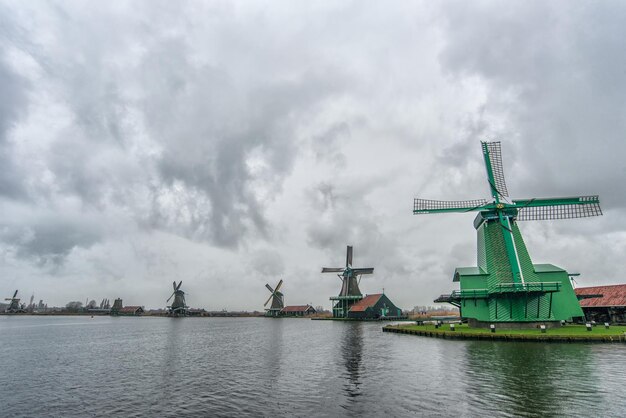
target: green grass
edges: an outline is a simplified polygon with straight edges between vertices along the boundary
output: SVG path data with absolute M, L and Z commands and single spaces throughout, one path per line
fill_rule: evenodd
M 546 333 L 542 333 L 540 329 L 505 329 L 503 324 L 501 327 L 496 324 L 496 334 L 528 336 L 534 335 L 541 336 L 568 337 L 574 337 L 579 336 L 583 337 L 604 336 L 623 336 L 626 331 L 626 326 L 612 326 L 608 329 L 605 329 L 604 325 L 597 325 L 593 327 L 592 331 L 588 331 L 584 325 L 568 325 L 558 328 L 546 329 Z M 437 333 L 458 333 L 475 335 L 482 334 L 491 334 L 491 330 L 482 328 L 471 328 L 464 324 L 455 324 L 456 331 L 450 331 L 450 324 L 444 324 L 438 329 L 433 325 L 408 325 L 404 324 L 396 326 L 403 329 L 421 331 L 427 331 Z

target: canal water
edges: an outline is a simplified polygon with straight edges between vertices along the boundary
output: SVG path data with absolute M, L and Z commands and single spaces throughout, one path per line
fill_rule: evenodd
M 0 316 L 0 417 L 81 417 L 104 416 L 137 417 L 212 416 L 329 416 L 560 416 L 626 416 L 626 345 L 454 341 L 380 332 L 382 323 L 346 323 L 300 319 L 232 318 L 202 318 L 56 317 Z

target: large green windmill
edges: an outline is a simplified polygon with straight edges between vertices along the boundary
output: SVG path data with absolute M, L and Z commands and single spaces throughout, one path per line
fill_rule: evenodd
M 598 196 L 583 196 L 567 198 L 539 198 L 505 201 L 508 194 L 503 173 L 500 142 L 481 142 L 488 180 L 493 200 L 441 201 L 414 199 L 414 214 L 427 214 L 447 212 L 479 212 L 474 221 L 478 239 L 478 267 L 460 267 L 455 270 L 453 281 L 460 282 L 460 289 L 448 295 L 442 295 L 434 302 L 448 302 L 460 308 L 462 317 L 469 320 L 471 326 L 486 326 L 492 323 L 518 323 L 522 326 L 553 321 L 570 320 L 584 315 L 571 285 L 567 271 L 551 264 L 533 264 L 527 250 L 516 221 L 578 218 L 601 215 Z

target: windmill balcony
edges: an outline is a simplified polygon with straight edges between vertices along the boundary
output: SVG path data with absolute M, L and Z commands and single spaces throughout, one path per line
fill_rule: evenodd
M 328 299 L 330 300 L 358 300 L 363 299 L 363 296 L 361 295 L 354 295 L 350 296 L 333 296 Z
M 464 299 L 483 299 L 492 296 L 496 296 L 505 294 L 524 293 L 540 293 L 559 292 L 562 284 L 558 282 L 534 282 L 530 283 L 506 283 L 497 285 L 490 289 L 478 289 L 456 290 L 448 295 L 441 295 L 435 302 L 458 301 Z
M 490 293 L 488 289 L 472 289 L 468 290 L 455 290 L 450 294 L 450 298 L 455 299 L 466 299 L 470 298 L 472 299 L 485 298 L 489 297 Z
M 560 282 L 531 282 L 527 283 L 506 283 L 500 284 L 490 291 L 491 294 L 514 293 L 522 292 L 529 293 L 536 293 L 559 292 L 562 285 Z

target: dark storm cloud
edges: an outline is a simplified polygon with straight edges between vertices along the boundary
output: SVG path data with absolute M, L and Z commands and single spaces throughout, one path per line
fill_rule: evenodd
M 259 31 L 239 32 L 223 26 L 190 26 L 186 18 L 167 15 L 167 9 L 145 7 L 145 17 L 122 16 L 109 9 L 103 10 L 94 25 L 92 12 L 54 8 L 49 11 L 53 17 L 69 24 L 53 28 L 58 41 L 50 51 L 42 45 L 29 49 L 59 97 L 72 111 L 73 124 L 54 138 L 54 151 L 45 156 L 47 168 L 53 175 L 59 195 L 71 195 L 101 210 L 116 206 L 135 212 L 140 223 L 220 246 L 235 247 L 249 234 L 267 235 L 268 222 L 264 214 L 265 205 L 280 188 L 283 177 L 289 173 L 297 150 L 296 128 L 325 100 L 341 91 L 345 76 L 337 69 L 331 77 L 323 63 L 291 77 L 285 77 L 267 56 L 283 54 L 255 37 L 274 37 L 273 33 L 261 25 Z M 134 148 L 147 146 L 155 149 L 151 155 L 139 161 L 127 156 Z M 132 137 L 145 126 L 149 144 L 137 144 Z M 208 48 L 199 56 L 194 42 L 211 40 Z M 147 20 L 162 21 L 170 30 L 144 24 Z M 149 194 L 138 210 L 136 201 L 138 192 Z M 262 173 L 254 170 L 255 157 L 263 167 Z M 41 187 L 32 191 L 40 196 L 50 193 Z M 259 183 L 266 191 L 265 196 L 258 196 Z M 129 43 L 124 33 L 136 36 Z M 251 56 L 257 56 L 260 61 L 248 62 Z M 19 39 L 13 38 L 14 44 L 20 47 Z
M 62 264 L 66 256 L 76 247 L 87 248 L 101 239 L 102 233 L 94 222 L 82 222 L 78 223 L 73 219 L 60 216 L 55 220 L 41 219 L 36 223 L 32 222 L 26 225 L 2 225 L 0 231 L 0 240 L 16 248 L 16 253 L 18 257 L 32 261 L 41 267 L 54 268 Z
M 24 193 L 20 170 L 14 158 L 13 151 L 13 145 L 8 137 L 8 132 L 16 123 L 19 118 L 24 114 L 27 103 L 27 82 L 10 68 L 4 60 L 0 56 L 0 84 L 2 91 L 0 101 L 0 165 L 1 169 L 0 180 L 0 196 L 12 198 L 23 197 Z M 5 20 L 0 19 L 0 24 Z
M 216 43 L 214 52 L 205 57 L 210 63 L 199 65 L 192 60 L 192 47 L 186 37 L 165 39 L 150 48 L 142 62 L 142 83 L 147 94 L 141 99 L 149 131 L 161 148 L 161 158 L 157 165 L 163 185 L 156 188 L 170 187 L 177 182 L 187 191 L 199 193 L 207 198 L 209 208 L 196 208 L 193 201 L 185 201 L 191 212 L 201 214 L 184 224 L 176 222 L 164 207 L 157 205 L 153 208 L 152 225 L 157 228 L 160 223 L 177 226 L 189 236 L 221 246 L 237 246 L 246 235 L 255 232 L 266 236 L 268 227 L 263 208 L 279 190 L 283 177 L 289 173 L 297 150 L 296 129 L 320 103 L 341 91 L 343 76 L 339 70 L 329 77 L 323 64 L 290 78 L 282 77 L 275 65 L 264 57 L 252 67 L 246 68 L 248 56 L 260 54 L 259 48 L 266 48 L 268 56 L 276 53 L 270 45 L 259 45 L 254 36 L 270 36 L 262 30 L 260 34 L 250 33 L 225 33 L 226 38 L 233 37 L 230 44 Z M 256 195 L 259 178 L 268 192 L 264 199 Z M 263 172 L 254 172 L 255 157 L 264 166 Z M 222 55 L 234 56 L 242 61 L 219 61 Z
M 312 141 L 315 154 L 318 161 L 322 161 L 326 160 L 331 162 L 334 166 L 339 167 L 346 164 L 347 162 L 346 156 L 341 152 L 340 153 L 342 139 L 351 135 L 350 128 L 348 124 L 344 122 L 340 122 L 332 125 L 324 132 L 314 137 Z
M 187 120 L 192 128 L 183 132 L 173 132 L 170 138 L 162 138 L 165 145 L 159 168 L 163 181 L 167 184 L 177 181 L 206 195 L 210 202 L 210 211 L 207 218 L 193 222 L 188 226 L 192 230 L 197 230 L 203 222 L 207 233 L 203 238 L 209 239 L 217 245 L 234 246 L 247 234 L 250 226 L 265 235 L 267 231 L 267 222 L 264 216 L 264 202 L 256 196 L 251 183 L 261 174 L 252 172 L 248 162 L 256 156 L 266 168 L 266 180 L 271 192 L 278 191 L 281 179 L 289 172 L 297 149 L 294 128 L 318 102 L 326 98 L 330 93 L 331 88 L 326 80 L 321 79 L 313 74 L 294 83 L 281 83 L 252 92 L 242 97 L 235 86 L 236 80 L 218 77 L 214 79 L 202 72 L 187 78 L 193 80 L 198 77 L 197 84 L 192 83 L 192 93 L 181 102 L 173 101 L 177 109 L 171 119 Z M 181 149 L 179 140 L 184 140 L 184 149 Z M 230 98 L 216 101 L 215 97 Z
M 626 25 L 626 6 L 619 2 L 604 2 L 600 3 L 522 2 L 495 5 L 491 3 L 475 3 L 471 5 L 461 2 L 445 8 L 448 31 L 448 43 L 441 56 L 441 61 L 452 76 L 477 76 L 488 84 L 489 90 L 484 106 L 487 112 L 505 114 L 505 126 L 488 126 L 486 130 L 503 143 L 503 156 L 510 190 L 513 196 L 522 197 L 563 195 L 600 194 L 605 209 L 626 208 L 626 194 L 618 191 L 620 184 L 606 179 L 623 178 L 626 168 L 623 157 L 626 153 L 626 98 Z M 493 139 L 482 135 L 474 140 Z
M 311 246 L 325 250 L 330 253 L 334 253 L 339 249 L 349 245 L 360 246 L 362 251 L 362 244 L 367 242 L 371 243 L 380 232 L 378 226 L 372 217 L 368 213 L 370 209 L 356 183 L 353 188 L 348 188 L 345 183 L 339 187 L 329 182 L 322 182 L 306 193 L 311 206 L 316 214 L 316 218 L 308 225 L 307 232 L 308 242 Z
M 282 256 L 277 251 L 266 249 L 256 251 L 252 255 L 249 264 L 250 270 L 255 275 L 259 274 L 271 280 L 278 280 L 277 278 L 284 274 L 285 270 L 285 264 Z
M 396 235 L 388 232 L 385 216 L 378 211 L 370 202 L 373 193 L 387 185 L 389 180 L 384 178 L 368 179 L 343 179 L 341 175 L 332 182 L 324 182 L 307 191 L 308 200 L 316 216 L 310 221 L 306 230 L 308 243 L 311 247 L 322 249 L 328 258 L 326 265 L 330 267 L 341 267 L 345 259 L 345 247 L 352 244 L 355 252 L 355 266 L 376 266 L 378 282 L 394 275 L 408 275 L 413 264 L 402 250 L 400 241 Z

